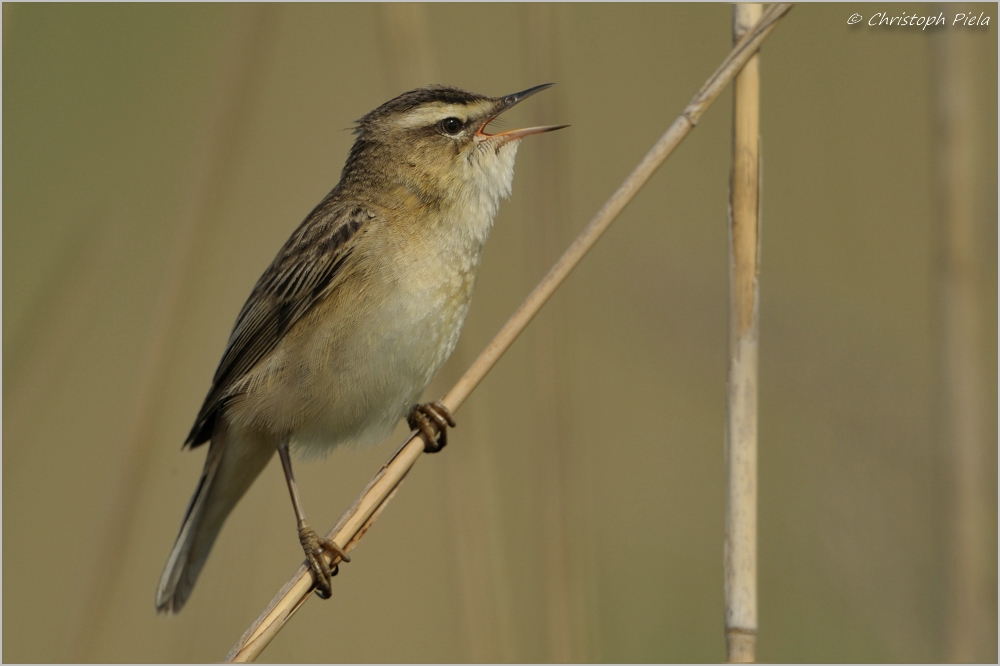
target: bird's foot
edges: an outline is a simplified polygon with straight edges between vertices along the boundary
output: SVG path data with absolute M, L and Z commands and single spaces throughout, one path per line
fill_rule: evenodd
M 331 577 L 337 575 L 339 568 L 337 564 L 333 564 L 332 569 L 323 556 L 324 551 L 330 552 L 344 562 L 350 562 L 350 558 L 344 550 L 337 544 L 333 540 L 319 537 L 313 529 L 303 522 L 299 529 L 299 538 L 315 581 L 315 591 L 320 598 L 327 599 L 332 595 Z
M 455 427 L 456 423 L 449 409 L 440 402 L 432 402 L 418 405 L 412 410 L 407 419 L 408 424 L 411 429 L 418 431 L 423 435 L 425 442 L 425 453 L 435 453 L 447 446 L 447 435 L 448 427 Z

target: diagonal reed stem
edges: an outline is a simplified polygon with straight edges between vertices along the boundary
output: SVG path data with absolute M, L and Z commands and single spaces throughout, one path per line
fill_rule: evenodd
M 612 196 L 608 200 L 442 401 L 452 412 L 457 410 L 550 297 L 657 169 L 691 131 L 704 113 L 758 49 L 780 20 L 791 8 L 792 4 L 775 4 L 732 50 L 677 118 Z M 423 451 L 424 443 L 420 435 L 412 435 L 379 471 L 354 503 L 328 535 L 349 552 L 367 530 Z M 312 576 L 303 564 L 227 655 L 226 662 L 246 662 L 255 660 L 294 613 L 307 599 L 313 587 Z

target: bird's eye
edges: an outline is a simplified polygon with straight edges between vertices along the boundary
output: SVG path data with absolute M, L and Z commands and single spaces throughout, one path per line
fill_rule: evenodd
M 464 123 L 459 119 L 452 116 L 441 121 L 440 124 L 441 129 L 446 133 L 450 135 L 454 135 L 461 131 Z

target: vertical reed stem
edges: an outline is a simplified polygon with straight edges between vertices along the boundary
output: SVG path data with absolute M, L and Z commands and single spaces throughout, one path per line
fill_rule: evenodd
M 137 370 L 137 385 L 133 401 L 127 408 L 128 425 L 123 456 L 114 463 L 120 471 L 105 527 L 100 537 L 100 553 L 90 577 L 86 606 L 69 647 L 69 662 L 87 662 L 96 648 L 101 625 L 106 620 L 126 549 L 136 522 L 137 499 L 141 492 L 149 460 L 159 406 L 171 364 L 185 299 L 193 288 L 192 271 L 193 260 L 218 201 L 227 186 L 238 146 L 245 138 L 247 109 L 257 88 L 277 10 L 266 5 L 235 5 L 224 53 L 214 78 L 213 93 L 199 138 L 184 204 L 178 216 L 173 244 L 167 251 L 163 281 L 159 288 L 141 366 Z M 80 579 L 89 572 L 77 572 Z
M 756 555 L 757 483 L 758 273 L 759 235 L 759 55 L 755 54 L 736 78 L 734 85 L 734 115 L 729 247 L 729 362 L 727 383 L 726 466 L 727 488 L 724 558 L 725 576 L 725 626 L 727 662 L 751 662 L 755 660 L 757 625 Z M 734 6 L 733 35 L 735 44 L 761 16 L 761 4 L 743 4 Z
M 960 30 L 945 30 L 935 35 L 936 121 L 936 147 L 938 218 L 937 258 L 937 308 L 940 433 L 947 463 L 948 512 L 947 517 L 947 580 L 944 660 L 952 662 L 987 661 L 996 658 L 995 634 L 990 637 L 990 606 L 995 606 L 996 596 L 988 594 L 990 561 L 987 530 L 990 502 L 984 465 L 987 459 L 984 426 L 985 401 L 978 336 L 980 322 L 976 262 L 978 175 L 976 164 L 977 121 L 974 111 L 975 72 L 968 35 Z
M 583 599 L 572 599 L 574 562 L 571 558 L 568 492 L 566 466 L 568 442 L 572 442 L 562 384 L 560 354 L 571 331 L 560 331 L 558 310 L 564 303 L 550 303 L 548 315 L 536 319 L 533 340 L 533 383 L 525 387 L 536 410 L 534 421 L 530 425 L 538 442 L 545 443 L 531 453 L 537 472 L 537 486 L 531 490 L 542 509 L 538 524 L 541 541 L 542 602 L 544 610 L 544 661 L 552 663 L 579 662 L 582 656 L 575 653 L 575 620 L 580 614 Z M 556 141 L 533 146 L 534 158 L 521 173 L 528 177 L 531 210 L 543 223 L 534 226 L 525 250 L 532 272 L 543 273 L 561 249 L 560 225 L 564 224 L 560 209 L 562 187 Z M 559 81 L 559 5 L 530 2 L 521 6 L 525 80 Z M 530 108 L 534 116 L 530 124 L 543 124 L 546 118 L 560 117 L 556 110 L 557 96 L 552 95 Z

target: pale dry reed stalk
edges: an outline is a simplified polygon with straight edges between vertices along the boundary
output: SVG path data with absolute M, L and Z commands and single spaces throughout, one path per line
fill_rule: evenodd
M 777 4 L 771 6 L 758 23 L 732 50 L 679 116 L 594 217 L 442 401 L 453 413 L 457 410 L 550 297 L 659 167 L 696 125 L 700 118 L 756 51 L 781 19 L 791 8 L 792 4 Z M 412 435 L 379 471 L 351 507 L 327 535 L 349 551 L 364 535 L 423 451 L 424 443 L 421 435 Z M 295 612 L 308 598 L 314 583 L 311 573 L 303 564 L 228 654 L 225 660 L 233 662 L 251 662 L 261 653 Z
M 938 378 L 940 395 L 939 430 L 945 454 L 948 495 L 945 647 L 943 659 L 956 662 L 987 661 L 996 658 L 995 634 L 990 631 L 990 607 L 997 599 L 988 594 L 991 567 L 988 529 L 990 500 L 984 467 L 987 457 L 984 421 L 986 400 L 981 368 L 984 364 L 979 345 L 980 316 L 977 277 L 977 228 L 981 223 L 976 203 L 980 200 L 976 152 L 980 134 L 975 111 L 976 72 L 970 37 L 965 30 L 946 29 L 935 35 L 936 130 L 935 155 L 938 212 L 937 265 L 937 290 Z
M 734 81 L 733 149 L 729 236 L 729 286 L 727 412 L 725 448 L 726 496 L 724 559 L 725 632 L 728 662 L 751 662 L 755 660 L 757 629 L 757 422 L 759 287 L 758 283 L 760 186 L 759 179 L 759 96 L 760 88 L 759 55 L 753 55 Z M 760 17 L 761 4 L 741 3 L 734 6 L 733 37 L 737 43 Z

